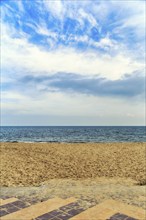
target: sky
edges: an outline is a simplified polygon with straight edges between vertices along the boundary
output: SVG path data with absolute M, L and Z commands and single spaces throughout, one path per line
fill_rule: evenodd
M 145 41 L 145 16 L 146 2 L 142 0 L 44 0 L 0 0 L 1 20 L 1 125 L 42 125 L 46 126 L 57 125 L 80 125 L 95 126 L 116 125 L 120 126 L 127 125 L 145 125 L 145 50 L 146 46 Z

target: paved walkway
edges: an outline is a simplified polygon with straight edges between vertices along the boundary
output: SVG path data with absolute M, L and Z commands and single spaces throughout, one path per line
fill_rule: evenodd
M 113 220 L 144 220 L 146 216 L 145 210 L 141 208 L 134 206 L 125 204 L 115 200 L 106 200 L 96 205 L 92 205 L 88 200 L 86 208 L 83 204 L 82 201 L 74 197 L 70 197 L 65 199 L 57 197 L 41 199 L 41 201 L 36 199 L 21 198 L 11 197 L 2 196 L 0 200 L 1 209 L 0 212 L 1 220 L 65 220 L 69 219 L 74 220 L 108 220 L 106 219 Z

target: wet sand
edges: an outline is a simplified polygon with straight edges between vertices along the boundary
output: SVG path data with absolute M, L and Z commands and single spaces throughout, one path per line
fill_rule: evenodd
M 142 185 L 146 184 L 145 175 L 145 168 L 146 162 L 145 157 L 146 143 L 79 143 L 81 144 L 73 143 L 74 144 L 68 143 L 1 143 L 1 186 L 39 186 L 46 183 L 52 179 L 61 179 L 86 180 L 86 179 L 91 180 L 95 179 L 100 182 L 101 179 L 110 180 L 124 184 L 125 182 Z

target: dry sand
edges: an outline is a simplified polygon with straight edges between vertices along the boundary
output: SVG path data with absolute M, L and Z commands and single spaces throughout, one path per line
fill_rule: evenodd
M 1 186 L 38 186 L 52 179 L 65 179 L 65 178 L 78 180 L 108 178 L 114 181 L 129 181 L 129 182 L 143 185 L 146 183 L 145 176 L 145 157 L 146 143 L 83 143 L 79 144 L 61 143 L 1 143 Z

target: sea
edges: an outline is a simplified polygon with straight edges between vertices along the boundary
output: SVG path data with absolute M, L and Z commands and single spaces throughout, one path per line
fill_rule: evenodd
M 146 126 L 1 126 L 0 131 L 0 142 L 58 142 L 62 143 L 67 142 L 75 143 L 94 142 L 146 142 Z

